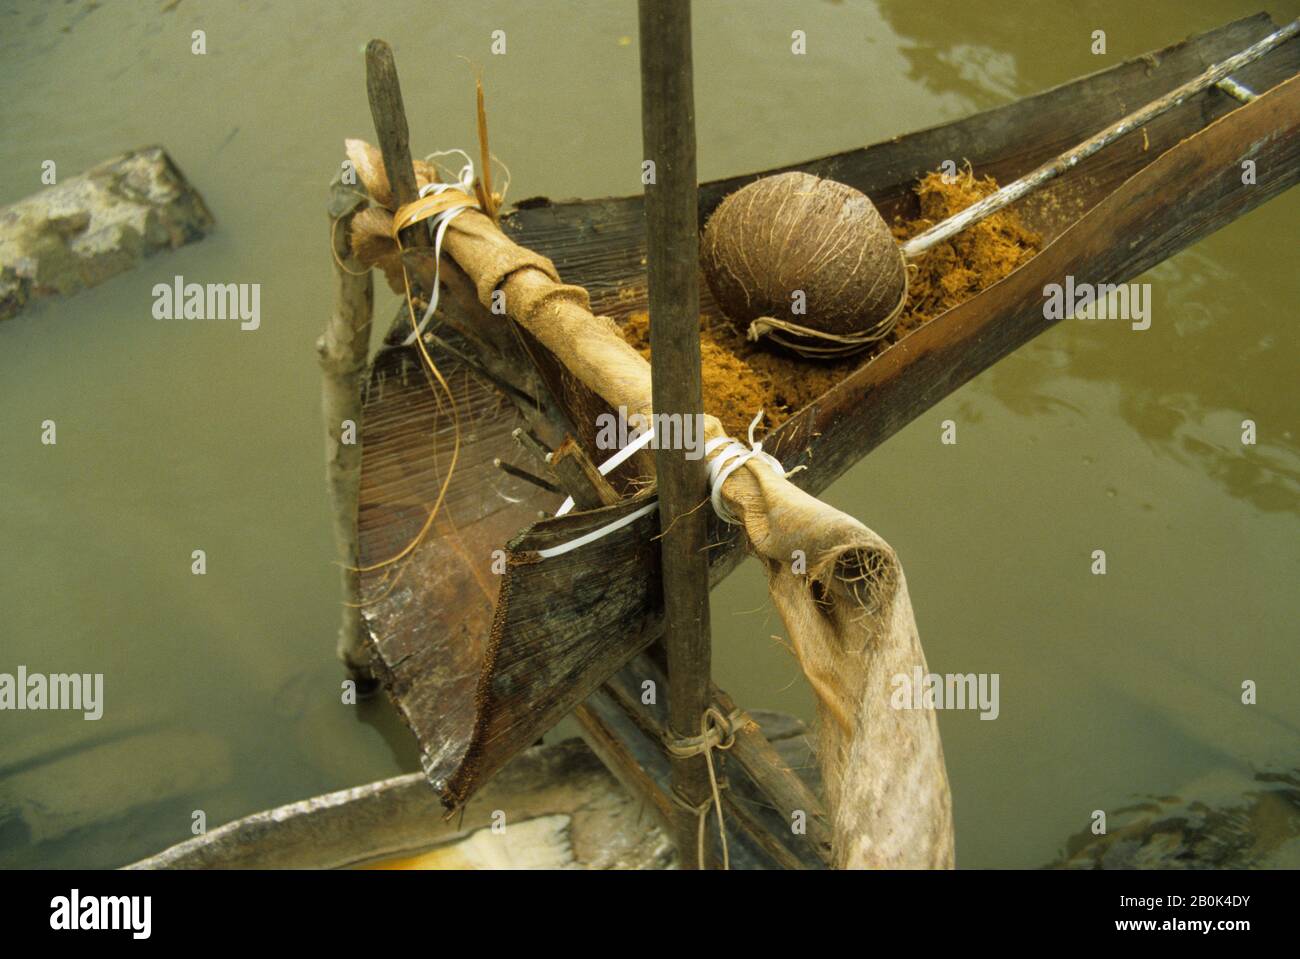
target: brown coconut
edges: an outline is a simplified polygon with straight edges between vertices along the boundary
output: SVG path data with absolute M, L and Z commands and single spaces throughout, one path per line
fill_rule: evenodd
M 906 270 L 902 255 L 885 222 L 867 196 L 850 186 L 801 172 L 791 172 L 759 179 L 725 198 L 706 223 L 701 246 L 702 265 L 712 294 L 725 315 L 752 338 L 767 335 L 789 347 L 812 354 L 850 352 L 868 346 L 891 328 L 906 297 Z M 809 329 L 807 334 L 759 322 L 765 318 Z M 796 290 L 804 293 L 805 314 L 793 312 Z M 815 331 L 849 340 L 819 339 Z

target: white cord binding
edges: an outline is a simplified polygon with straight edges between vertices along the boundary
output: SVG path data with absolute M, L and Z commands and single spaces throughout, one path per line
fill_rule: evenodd
M 404 341 L 404 345 L 413 344 L 424 331 L 438 304 L 440 291 L 440 265 L 441 247 L 447 230 L 453 219 L 466 209 L 477 209 L 477 202 L 467 201 L 450 206 L 430 218 L 430 226 L 435 230 L 434 251 L 434 269 L 432 289 L 429 303 L 417 327 Z M 460 150 L 448 151 L 466 156 L 467 164 L 461 169 L 458 182 L 452 183 L 428 183 L 418 191 L 420 199 L 430 194 L 436 195 L 453 188 L 472 195 L 474 180 L 474 166 L 467 154 Z
M 721 452 L 709 462 L 709 473 L 711 489 L 711 501 L 715 512 L 725 522 L 732 525 L 739 525 L 741 521 L 733 516 L 722 502 L 721 493 L 723 485 L 729 476 L 751 459 L 756 459 L 766 464 L 781 478 L 787 475 L 781 463 L 773 457 L 762 450 L 762 443 L 754 440 L 754 432 L 764 413 L 760 409 L 748 428 L 749 447 L 728 436 L 714 438 L 705 444 L 705 456 L 709 455 L 713 450 L 722 447 Z

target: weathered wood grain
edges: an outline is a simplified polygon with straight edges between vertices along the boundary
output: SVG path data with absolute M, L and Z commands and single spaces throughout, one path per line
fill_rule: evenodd
M 578 510 L 589 510 L 616 503 L 619 498 L 617 493 L 578 444 L 571 437 L 567 437 L 553 452 L 548 459 L 549 465 L 559 478 L 564 489 L 570 491 Z
M 374 39 L 366 47 L 366 75 L 368 99 L 387 178 L 398 206 L 414 202 L 419 196 L 409 143 L 409 128 L 392 49 L 384 40 Z M 401 231 L 400 236 L 404 247 L 430 247 L 431 240 L 427 223 L 419 222 Z

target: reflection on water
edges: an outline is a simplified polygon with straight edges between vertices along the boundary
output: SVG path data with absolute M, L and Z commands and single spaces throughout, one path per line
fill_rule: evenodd
M 1285 269 L 1288 252 L 1256 250 L 1248 260 L 1218 259 L 1211 252 L 1222 238 L 1214 237 L 1134 279 L 1152 285 L 1156 320 L 1150 330 L 1135 331 L 1119 320 L 1070 320 L 1020 352 L 1017 363 L 994 368 L 985 379 L 991 393 L 1010 410 L 1022 416 L 1041 415 L 1059 407 L 1072 410 L 1082 422 L 1096 415 L 1096 409 L 1067 401 L 1074 379 L 1107 384 L 1114 388 L 1116 411 L 1154 453 L 1172 459 L 1217 482 L 1230 494 L 1265 512 L 1300 512 L 1300 453 L 1294 431 L 1300 409 L 1292 389 L 1269 387 L 1293 381 L 1296 337 L 1273 323 L 1293 310 L 1275 294 L 1295 285 L 1286 280 L 1260 284 L 1271 268 Z M 1242 444 L 1244 421 L 1256 423 L 1256 443 Z M 1240 310 L 1243 292 L 1251 290 L 1252 310 Z M 1260 210 L 1261 220 L 1277 211 Z

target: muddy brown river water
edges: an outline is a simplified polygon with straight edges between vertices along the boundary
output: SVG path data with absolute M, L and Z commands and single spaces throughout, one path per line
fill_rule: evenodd
M 459 54 L 483 64 L 493 148 L 511 167 L 511 197 L 628 194 L 641 189 L 635 4 L 391 3 L 368 5 L 273 2 L 75 3 L 0 2 L 0 204 L 38 191 L 43 160 L 69 176 L 120 150 L 161 142 L 205 197 L 219 224 L 210 237 L 70 299 L 44 302 L 0 326 L 0 670 L 104 673 L 104 713 L 0 712 L 0 865 L 121 865 L 188 837 L 198 811 L 211 827 L 262 808 L 417 768 L 413 742 L 384 703 L 343 707 L 333 653 L 337 591 L 323 469 L 318 371 L 313 346 L 331 303 L 324 195 L 346 136 L 371 135 L 360 54 L 372 35 L 394 42 L 417 153 L 473 144 L 473 75 Z M 1151 271 L 1151 327 L 1066 320 L 926 413 L 835 483 L 824 498 L 879 531 L 901 554 L 931 670 L 1000 675 L 997 719 L 967 710 L 939 715 L 954 799 L 959 866 L 1036 866 L 1073 854 L 1093 810 L 1130 808 L 1156 796 L 1262 810 L 1249 828 L 1275 864 L 1300 865 L 1295 798 L 1246 799 L 1290 781 L 1300 761 L 1300 440 L 1297 191 L 1291 191 Z M 704 180 L 835 152 L 993 107 L 1258 10 L 1257 1 L 1000 4 L 697 2 L 695 45 L 700 177 Z M 713 593 L 717 679 L 743 704 L 811 716 L 811 698 L 752 562 Z M 259 328 L 154 320 L 150 289 L 175 277 L 261 285 Z M 1300 16 L 1300 4 L 1271 4 L 1276 22 Z M 39 442 L 45 419 L 59 423 L 56 447 Z M 1241 446 L 1242 420 L 1257 422 L 1257 445 Z M 1107 30 L 1107 55 L 1089 52 L 1093 30 Z M 207 575 L 191 575 L 191 552 L 206 551 Z M 1107 551 L 1107 575 L 1091 574 L 1093 550 Z M 506 31 L 506 55 L 489 52 L 493 30 Z M 806 31 L 807 54 L 791 55 L 793 30 Z M 957 423 L 957 444 L 940 443 L 943 420 Z M 1258 683 L 1257 704 L 1241 704 L 1244 681 Z M 376 316 L 391 316 L 397 300 L 383 291 Z M 192 54 L 192 31 L 202 29 L 208 52 Z

